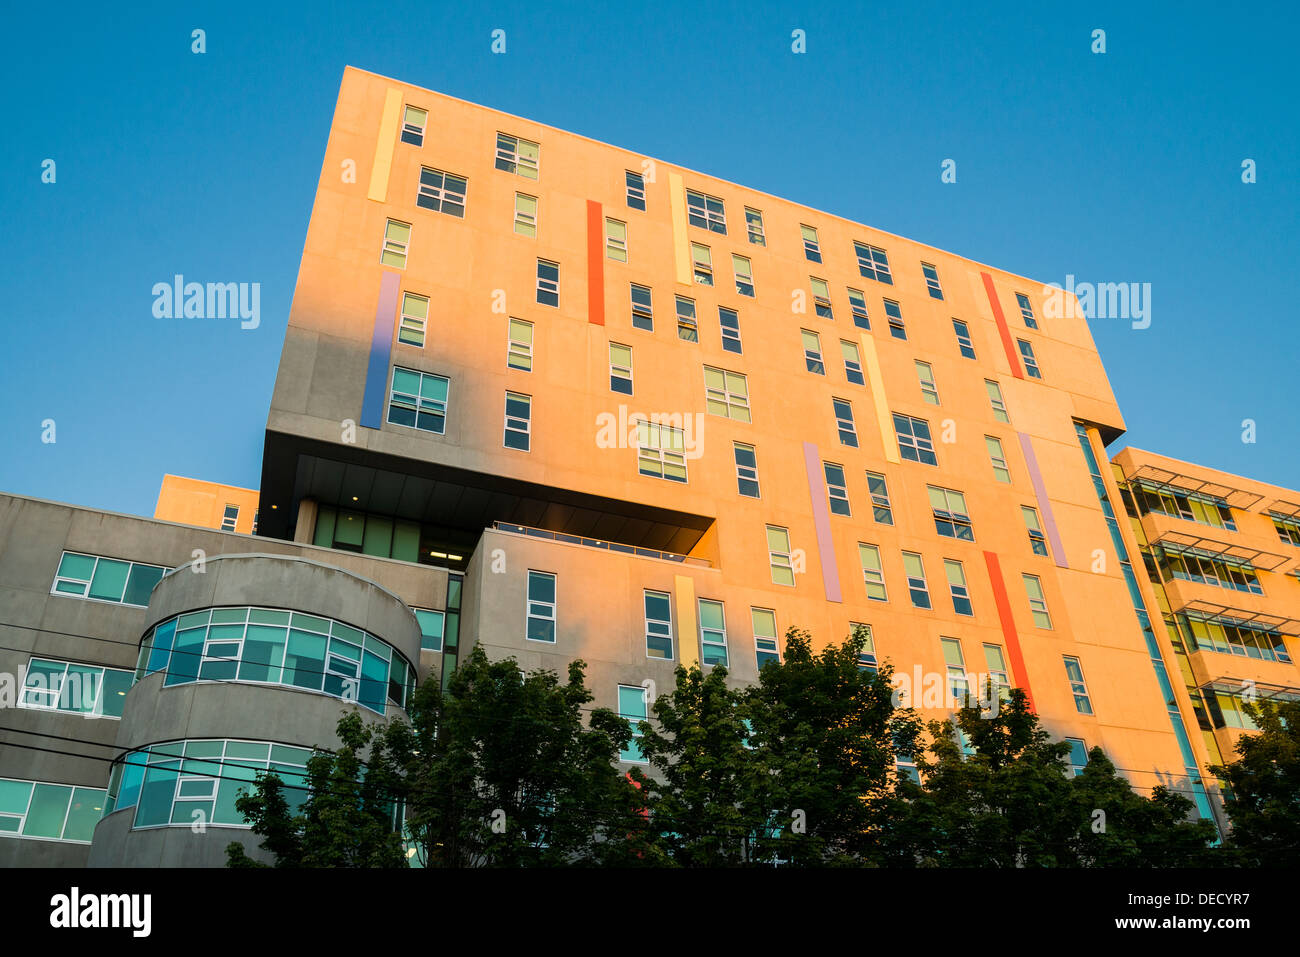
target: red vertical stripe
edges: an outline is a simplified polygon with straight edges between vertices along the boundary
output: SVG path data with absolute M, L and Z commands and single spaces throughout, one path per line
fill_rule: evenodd
M 599 202 L 588 199 L 587 206 L 588 312 L 590 324 L 605 325 L 603 256 L 604 234 L 602 208 Z
M 1017 351 L 1004 315 L 990 274 L 981 272 L 983 282 L 1011 370 L 1016 378 L 1024 379 Z
M 1029 681 L 1009 599 L 1006 590 L 997 555 L 989 551 L 983 552 L 994 594 L 995 602 L 1010 661 L 1014 686 L 1024 689 L 1030 709 L 1035 710 Z

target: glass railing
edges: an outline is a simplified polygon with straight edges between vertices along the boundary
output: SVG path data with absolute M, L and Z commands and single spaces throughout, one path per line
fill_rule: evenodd
M 711 567 L 711 563 L 707 560 L 666 551 L 647 548 L 570 534 L 545 530 L 517 524 L 498 521 L 494 521 L 491 527 L 493 530 L 612 551 L 636 556 L 704 567 Z

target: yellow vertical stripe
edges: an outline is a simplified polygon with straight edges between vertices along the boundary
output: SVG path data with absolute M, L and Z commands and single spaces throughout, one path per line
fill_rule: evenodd
M 692 272 L 687 233 L 688 224 L 687 217 L 684 184 L 680 174 L 669 173 L 670 203 L 673 229 L 674 255 L 677 283 L 692 285 Z
M 386 201 L 391 165 L 396 142 L 398 125 L 402 102 L 402 95 L 399 89 L 389 88 L 386 92 L 375 149 L 367 196 L 371 200 L 382 202 Z
M 881 437 L 884 457 L 889 462 L 897 465 L 900 461 L 893 433 L 892 422 L 884 389 L 879 362 L 873 338 L 865 333 L 860 333 L 860 341 L 869 385 Z
M 700 665 L 699 637 L 693 578 L 677 575 L 675 579 L 675 598 L 678 628 L 679 662 L 687 668 Z

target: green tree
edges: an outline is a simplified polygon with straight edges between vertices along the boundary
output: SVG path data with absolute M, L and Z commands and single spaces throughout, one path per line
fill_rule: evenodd
M 1292 867 L 1300 850 L 1300 702 L 1246 703 L 1244 709 L 1260 729 L 1257 734 L 1242 735 L 1235 745 L 1237 758 L 1228 764 L 1210 767 L 1210 771 L 1225 783 L 1225 809 L 1231 821 L 1228 847 L 1243 865 L 1254 867 Z

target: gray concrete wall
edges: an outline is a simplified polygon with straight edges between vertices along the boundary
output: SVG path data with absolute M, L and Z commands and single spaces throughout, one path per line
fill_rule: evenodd
M 195 833 L 188 827 L 161 827 L 138 830 L 130 830 L 134 808 L 113 813 L 101 821 L 96 830 L 95 841 L 83 866 L 96 867 L 226 867 L 226 846 L 232 842 L 241 842 L 247 855 L 265 863 L 272 863 L 272 856 L 259 848 L 260 838 L 247 829 L 210 826 L 202 833 Z

